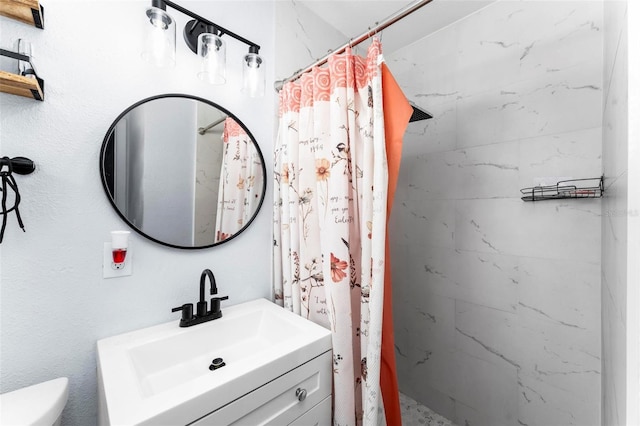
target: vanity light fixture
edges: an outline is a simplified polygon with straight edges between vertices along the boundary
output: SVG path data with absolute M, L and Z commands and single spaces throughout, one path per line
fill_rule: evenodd
M 145 26 L 144 46 L 142 54 L 142 59 L 159 67 L 170 67 L 175 65 L 175 22 L 172 17 L 163 10 L 156 7 L 151 7 L 146 10 L 146 15 L 150 24 Z
M 183 33 L 185 42 L 190 49 L 199 56 L 201 63 L 197 77 L 212 84 L 224 84 L 226 80 L 226 44 L 222 37 L 229 36 L 249 46 L 249 53 L 243 57 L 243 92 L 252 97 L 264 96 L 265 77 L 263 60 L 258 54 L 260 46 L 198 15 L 179 5 L 168 0 L 152 0 L 152 5 L 146 11 L 147 24 L 145 30 L 144 48 L 142 56 L 146 61 L 162 67 L 175 65 L 175 21 L 166 11 L 168 6 L 192 18 L 185 26 Z
M 223 39 L 212 32 L 210 33 L 201 33 L 198 37 L 197 53 L 201 62 L 201 68 L 198 74 L 198 78 L 211 84 L 218 85 L 226 83 L 226 45 Z
M 264 66 L 262 66 L 262 59 L 258 54 L 258 49 L 254 46 L 249 47 L 249 53 L 244 57 L 243 70 L 243 86 L 242 91 L 250 97 L 260 97 L 264 95 L 265 89 L 265 75 Z

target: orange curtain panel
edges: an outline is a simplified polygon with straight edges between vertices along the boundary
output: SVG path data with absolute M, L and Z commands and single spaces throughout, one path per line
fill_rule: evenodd
M 412 108 L 387 66 L 383 62 L 382 67 L 382 88 L 385 131 L 385 140 L 387 153 L 388 171 L 387 222 L 389 220 L 397 183 L 402 153 L 403 136 L 412 114 Z M 385 266 L 383 314 L 380 382 L 384 405 L 387 425 L 392 426 L 402 425 L 396 369 L 392 307 L 391 264 L 388 233 L 388 228 L 385 249 Z

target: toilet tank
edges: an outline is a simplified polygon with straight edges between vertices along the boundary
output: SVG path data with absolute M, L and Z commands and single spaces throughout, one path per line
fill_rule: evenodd
M 68 378 L 60 378 L 37 384 L 0 395 L 0 425 L 18 425 L 22 426 L 33 425 L 40 425 L 52 426 L 59 425 L 62 412 L 67 402 L 68 396 Z

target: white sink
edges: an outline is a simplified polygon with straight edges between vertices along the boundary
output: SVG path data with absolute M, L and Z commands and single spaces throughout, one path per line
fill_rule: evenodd
M 280 376 L 301 364 L 330 350 L 331 340 L 329 331 L 264 299 L 259 299 L 223 309 L 223 318 L 181 329 L 178 320 L 168 323 L 108 338 L 98 341 L 98 371 L 100 402 L 100 424 L 131 424 L 186 424 L 206 415 Z M 212 371 L 209 368 L 213 358 L 223 358 L 226 366 Z

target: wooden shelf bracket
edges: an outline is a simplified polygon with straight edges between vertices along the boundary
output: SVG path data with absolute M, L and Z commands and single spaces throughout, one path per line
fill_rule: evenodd
M 39 0 L 0 0 L 0 15 L 22 22 L 40 29 L 44 29 L 44 7 L 39 4 Z
M 31 68 L 23 75 L 16 74 L 0 70 L 0 91 L 7 93 L 35 99 L 35 100 L 44 101 L 44 80 L 38 76 L 29 56 L 24 55 L 3 49 L 0 49 L 0 55 L 29 63 Z

